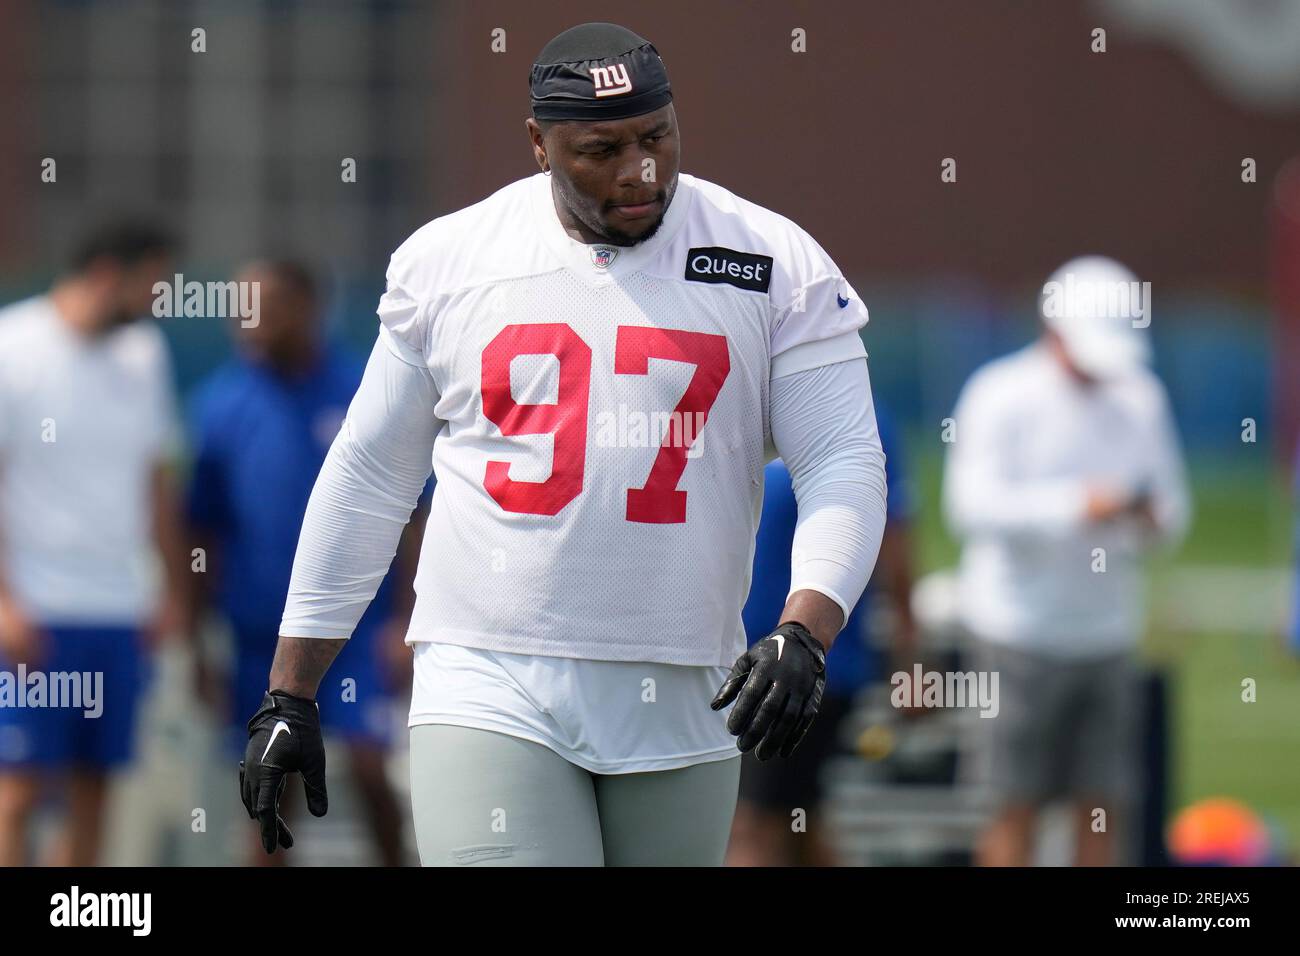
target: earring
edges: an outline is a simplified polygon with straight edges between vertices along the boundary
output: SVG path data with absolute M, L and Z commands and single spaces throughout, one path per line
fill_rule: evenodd
M 548 176 L 548 178 L 551 174 L 551 170 L 547 169 L 543 170 L 544 175 Z

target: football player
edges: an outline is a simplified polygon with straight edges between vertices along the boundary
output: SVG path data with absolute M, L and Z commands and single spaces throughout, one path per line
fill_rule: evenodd
M 860 329 L 868 311 L 826 252 L 794 222 L 680 169 L 680 135 L 666 67 L 653 45 L 620 25 L 588 22 L 547 43 L 531 69 L 528 138 L 540 172 L 419 229 L 393 254 L 378 309 L 381 327 L 366 373 L 318 478 L 302 530 L 268 693 L 251 721 L 240 788 L 268 849 L 292 839 L 276 810 L 287 772 L 302 772 L 312 813 L 328 808 L 315 690 L 380 583 L 431 467 L 438 479 L 416 578 L 417 599 L 407 639 L 415 653 L 411 715 L 411 785 L 418 849 L 424 864 L 721 864 L 736 800 L 741 751 L 766 759 L 792 753 L 816 715 L 825 682 L 825 654 L 868 582 L 885 522 L 885 480 Z M 747 650 L 740 610 L 747 595 L 765 464 L 779 453 L 789 468 L 799 510 L 789 597 L 770 635 Z

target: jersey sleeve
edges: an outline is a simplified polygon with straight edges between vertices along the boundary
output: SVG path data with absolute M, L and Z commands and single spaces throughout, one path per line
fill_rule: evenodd
M 386 289 L 380 299 L 377 310 L 381 325 L 390 332 L 385 341 L 398 357 L 413 365 L 422 364 L 427 342 L 426 306 L 396 279 L 390 271 Z
M 445 283 L 440 266 L 447 261 L 446 239 L 435 220 L 409 237 L 392 255 L 386 273 L 386 287 L 376 309 L 381 325 L 390 333 L 382 338 L 390 350 L 408 364 L 427 367 L 432 337 L 432 326 Z
M 280 634 L 286 637 L 349 639 L 388 572 L 401 537 L 431 473 L 433 445 L 441 424 L 432 413 L 439 399 L 428 370 L 403 361 L 388 340 L 393 333 L 381 328 L 361 383 L 349 407 L 345 422 L 332 444 L 309 498 L 296 551 Z
M 771 292 L 772 311 L 771 346 L 773 377 L 817 366 L 863 357 L 865 353 L 857 333 L 869 320 L 867 307 L 823 248 L 802 228 L 791 222 L 783 241 L 784 253 L 776 257 Z
M 824 366 L 779 379 L 772 384 L 771 426 L 774 443 L 789 471 L 798 513 L 792 548 L 790 595 L 804 588 L 820 592 L 840 606 L 845 624 L 866 587 L 877 558 L 886 520 L 885 464 L 877 429 L 866 360 Z

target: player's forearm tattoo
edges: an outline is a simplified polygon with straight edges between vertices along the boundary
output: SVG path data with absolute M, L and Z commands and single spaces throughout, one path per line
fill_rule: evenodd
M 269 689 L 283 691 L 294 696 L 314 699 L 323 676 L 346 642 L 341 640 L 287 637 L 280 636 L 270 674 Z

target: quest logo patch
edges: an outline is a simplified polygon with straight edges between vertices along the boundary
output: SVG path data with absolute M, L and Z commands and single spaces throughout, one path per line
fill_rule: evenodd
M 765 293 L 769 291 L 773 261 L 772 257 L 758 254 L 742 252 L 721 247 L 699 247 L 688 250 L 685 272 L 685 280 L 712 283 L 724 283 L 746 290 Z

